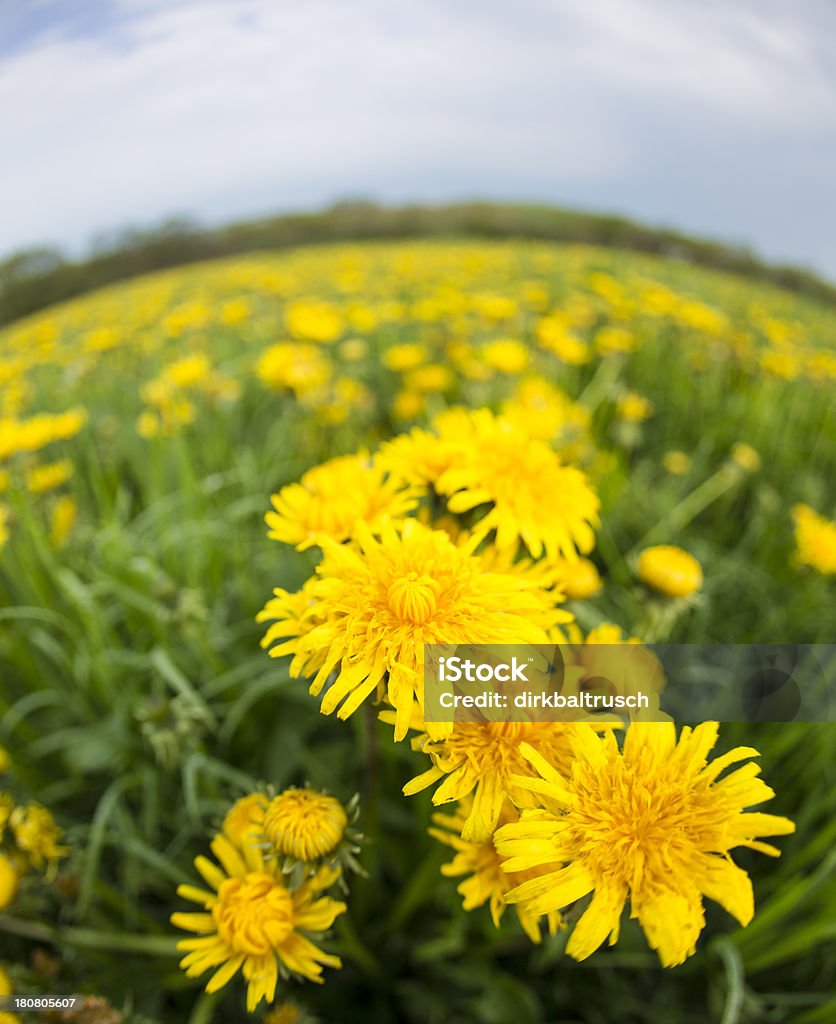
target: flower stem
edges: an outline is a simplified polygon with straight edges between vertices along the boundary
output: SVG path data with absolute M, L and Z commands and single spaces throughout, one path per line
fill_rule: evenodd
M 58 928 L 0 914 L 0 931 L 41 942 L 49 943 L 56 946 L 67 945 L 81 948 L 98 949 L 172 957 L 177 956 L 176 937 L 160 935 L 155 936 L 129 935 L 76 927 Z
M 663 540 L 672 538 L 687 525 L 700 513 L 738 482 L 739 477 L 727 467 L 723 466 L 676 505 L 642 538 L 630 550 L 627 557 L 658 540 Z

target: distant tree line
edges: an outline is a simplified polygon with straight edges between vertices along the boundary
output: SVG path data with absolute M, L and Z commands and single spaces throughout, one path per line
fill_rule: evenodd
M 356 240 L 421 238 L 460 236 L 486 239 L 527 238 L 591 244 L 665 255 L 768 282 L 813 298 L 836 304 L 836 287 L 805 269 L 767 264 L 747 249 L 689 237 L 670 230 L 644 226 L 623 217 L 582 212 L 542 205 L 475 202 L 436 206 L 383 207 L 367 201 L 347 201 L 315 213 L 288 214 L 209 229 L 183 219 L 173 220 L 151 230 L 129 230 L 98 242 L 89 256 L 77 261 L 66 259 L 58 249 L 41 248 L 22 251 L 0 262 L 0 324 L 6 324 L 48 306 L 99 287 L 145 273 L 187 263 L 248 252 L 284 248 L 306 244 Z

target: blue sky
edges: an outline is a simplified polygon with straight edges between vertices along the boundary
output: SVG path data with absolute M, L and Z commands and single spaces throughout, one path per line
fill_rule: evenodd
M 484 197 L 539 200 L 628 214 L 640 219 L 751 246 L 769 258 L 811 266 L 836 280 L 836 5 L 826 0 L 514 0 L 305 0 L 0 0 L 0 131 L 3 177 L 0 193 L 0 254 L 33 244 L 56 243 L 77 254 L 98 234 L 129 225 L 150 225 L 174 214 L 190 214 L 209 224 L 279 210 L 309 208 L 352 195 L 393 202 Z

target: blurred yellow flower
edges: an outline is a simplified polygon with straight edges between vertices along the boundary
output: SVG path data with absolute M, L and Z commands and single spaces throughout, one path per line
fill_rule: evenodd
M 263 1024 L 303 1024 L 307 1018 L 303 1016 L 301 1009 L 297 1005 L 287 1002 L 281 1004 L 273 1007 L 265 1016 L 263 1020 Z
M 455 382 L 454 375 L 448 366 L 435 363 L 429 363 L 408 372 L 404 378 L 404 386 L 406 390 L 430 393 L 442 392 L 450 389 Z
M 228 301 L 224 303 L 221 312 L 221 322 L 227 326 L 236 326 L 247 320 L 251 314 L 251 309 L 249 304 L 246 299 L 241 298 Z
M 481 295 L 474 298 L 474 306 L 486 319 L 496 322 L 511 319 L 516 315 L 518 307 L 515 301 L 509 297 L 497 295 Z
M 415 343 L 402 343 L 391 346 L 385 350 L 382 356 L 382 363 L 390 370 L 401 373 L 417 368 L 428 361 L 429 355 L 425 346 Z
M 599 593 L 603 586 L 602 580 L 594 563 L 587 558 L 581 557 L 574 561 L 561 560 L 557 566 L 557 576 L 567 597 L 571 599 L 582 600 L 589 598 Z
M 592 645 L 599 645 L 628 644 L 635 645 L 641 642 L 635 637 L 625 637 L 620 626 L 610 623 L 602 623 L 589 631 L 585 638 L 584 643 Z
M 730 454 L 731 460 L 741 469 L 748 473 L 755 473 L 761 468 L 761 459 L 759 453 L 751 446 L 743 442 L 738 442 L 733 445 Z
M 568 365 L 581 365 L 590 361 L 592 357 L 588 345 L 572 334 L 565 320 L 555 315 L 540 318 L 535 330 L 536 340 L 540 346 L 551 352 Z
M 16 994 L 10 977 L 4 968 L 0 965 L 0 997 Z M 18 1013 L 13 1013 L 0 1011 L 0 1024 L 19 1024 L 20 1016 Z M 1 908 L 3 903 L 0 903 Z
M 703 582 L 703 575 L 701 565 L 694 556 L 680 548 L 672 545 L 659 545 L 642 550 L 637 562 L 638 575 L 645 584 L 663 594 L 673 597 L 687 597 L 700 589 Z
M 77 518 L 77 506 L 75 501 L 67 495 L 62 495 L 55 501 L 50 514 L 50 540 L 54 547 L 61 548 L 65 544 Z
M 599 354 L 603 356 L 633 352 L 638 346 L 638 339 L 634 333 L 624 328 L 608 325 L 599 329 L 594 336 L 594 344 Z
M 286 325 L 291 335 L 304 341 L 312 341 L 318 343 L 333 343 L 343 334 L 345 327 L 344 322 L 337 308 L 327 302 L 300 300 L 291 303 L 286 312 Z
M 639 423 L 649 418 L 653 412 L 653 406 L 648 398 L 636 392 L 628 391 L 619 397 L 616 404 L 616 414 L 619 419 L 629 423 Z
M 319 348 L 314 345 L 291 342 L 284 342 L 269 347 L 260 357 L 257 367 L 258 376 L 267 386 L 276 390 L 290 390 L 299 398 L 305 398 L 315 394 L 326 386 L 331 376 L 331 367 Z
M 34 494 L 44 493 L 58 488 L 70 479 L 74 470 L 73 462 L 69 459 L 64 459 L 59 461 L 34 467 L 26 473 L 26 486 L 29 491 Z
M 223 834 L 236 846 L 241 850 L 250 845 L 257 845 L 262 843 L 264 811 L 267 804 L 267 797 L 260 793 L 253 793 L 240 798 L 235 802 L 225 816 L 222 827 Z
M 137 418 L 136 427 L 138 434 L 145 439 L 149 439 L 158 435 L 160 431 L 160 420 L 156 413 L 148 409 L 144 409 Z
M 795 538 L 796 546 L 795 561 L 797 565 L 810 567 L 822 574 L 829 575 L 836 573 L 836 522 L 819 515 L 808 505 L 800 503 L 793 506 L 791 512 L 795 527 Z
M 27 419 L 0 418 L 0 461 L 19 452 L 32 452 L 38 450 L 55 441 L 68 440 L 76 436 L 85 424 L 87 418 L 85 410 L 79 408 L 58 414 L 41 413 Z
M 690 456 L 684 452 L 677 450 L 670 450 L 663 455 L 663 465 L 666 471 L 672 475 L 677 476 L 683 476 L 687 474 L 690 468 L 691 462 Z
M 496 339 L 483 345 L 481 349 L 481 354 L 486 364 L 498 372 L 508 374 L 520 374 L 528 367 L 530 360 L 530 353 L 526 346 L 519 340 L 509 338 L 507 339 Z
M 502 406 L 502 416 L 531 437 L 552 442 L 558 450 L 585 435 L 591 425 L 591 414 L 588 409 L 574 402 L 562 391 L 548 380 L 538 376 L 529 376 L 520 382 L 510 397 Z
M 346 362 L 359 362 L 363 360 L 367 357 L 369 350 L 369 345 L 364 339 L 356 338 L 351 338 L 342 342 L 339 347 L 339 354 Z
M 416 507 L 422 492 L 421 488 L 389 475 L 381 465 L 365 453 L 337 457 L 307 471 L 299 482 L 288 485 L 270 497 L 274 509 L 265 515 L 269 538 L 295 545 L 300 551 L 317 544 L 325 537 L 340 541 L 346 540 L 361 521 L 377 532 L 385 520 L 402 518 Z
M 426 406 L 426 396 L 416 391 L 401 390 L 397 393 L 393 401 L 392 412 L 395 419 L 402 421 L 416 419 L 424 410 Z
M 17 892 L 19 877 L 16 868 L 8 857 L 0 852 L 0 911 L 5 910 L 13 901 Z
M 176 387 L 183 388 L 192 388 L 206 380 L 210 375 L 212 371 L 211 363 L 206 355 L 202 353 L 196 353 L 180 359 L 164 368 L 162 378 Z
M 792 353 L 776 351 L 766 351 L 760 358 L 760 366 L 767 374 L 786 380 L 794 380 L 801 374 L 801 362 L 798 356 Z
M 35 803 L 15 807 L 9 817 L 9 826 L 13 834 L 16 845 L 35 869 L 39 870 L 66 856 L 69 851 L 67 847 L 60 844 L 62 832 L 47 809 Z

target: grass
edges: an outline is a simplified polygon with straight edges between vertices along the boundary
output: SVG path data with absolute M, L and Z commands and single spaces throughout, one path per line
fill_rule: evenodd
M 827 307 L 738 279 L 634 254 L 529 243 L 475 245 L 471 242 L 311 249 L 196 266 L 113 288 L 15 325 L 0 337 L 0 392 L 9 415 L 21 380 L 20 416 L 84 405 L 89 420 L 75 439 L 9 458 L 9 539 L 0 550 L 0 740 L 10 753 L 15 788 L 53 809 L 72 852 L 54 885 L 27 878 L 14 905 L 0 916 L 0 955 L 21 991 L 89 991 L 104 994 L 132 1021 L 244 1021 L 243 999 L 234 986 L 211 998 L 177 969 L 169 914 L 182 906 L 174 893 L 234 797 L 264 780 L 278 786 L 308 780 L 345 800 L 360 791 L 367 877 L 356 879 L 334 942 L 346 965 L 322 986 L 292 987 L 292 995 L 323 1020 L 546 1024 L 662 1019 L 671 1024 L 830 1021 L 836 977 L 836 787 L 833 725 L 724 726 L 722 750 L 744 741 L 761 750 L 764 776 L 778 793 L 770 809 L 799 823 L 777 862 L 746 851 L 736 858 L 754 879 L 758 913 L 745 930 L 712 905 L 698 953 L 681 968 L 664 972 L 631 921 L 618 945 L 579 965 L 563 955 L 565 933 L 534 948 L 510 917 L 497 932 L 485 910 L 464 914 L 453 883 L 438 874 L 446 854 L 426 837 L 430 798 L 399 795 L 419 760 L 369 713 L 342 722 L 322 717 L 304 685 L 259 650 L 255 615 L 275 585 L 295 589 L 309 576 L 316 559 L 267 540 L 262 518 L 272 493 L 324 458 L 375 444 L 400 428 L 392 398 L 409 380 L 384 368 L 381 355 L 394 343 L 420 342 L 432 362 L 450 363 L 450 344 L 463 337 L 475 348 L 497 336 L 521 338 L 535 355 L 532 369 L 591 410 L 587 464 L 603 500 L 603 523 L 594 557 L 607 583 L 602 596 L 572 606 L 583 627 L 609 620 L 636 631 L 646 619 L 648 596 L 635 579 L 633 557 L 647 543 L 674 541 L 699 557 L 707 579 L 700 597 L 674 623 L 668 638 L 682 642 L 832 642 L 833 578 L 794 566 L 790 506 L 801 500 L 832 516 L 836 465 L 833 382 L 812 372 L 816 353 L 832 353 L 832 314 Z M 366 393 L 324 413 L 322 398 L 269 390 L 255 372 L 262 351 L 285 337 L 288 306 L 316 298 L 340 313 L 344 337 L 363 338 L 368 352 L 356 363 L 328 345 L 332 379 L 360 379 Z M 202 353 L 240 393 L 222 402 L 200 385 L 184 390 L 195 415 L 148 438 L 137 433 L 138 416 L 155 407 L 143 386 L 186 353 Z M 573 332 L 591 346 L 601 325 L 620 325 L 639 339 L 637 350 L 567 366 L 533 342 L 541 316 L 574 304 Z M 495 373 L 483 381 L 457 373 L 449 392 L 426 394 L 420 422 L 447 403 L 496 404 L 513 392 L 518 378 Z M 75 473 L 59 492 L 34 495 L 22 483 L 29 468 L 70 457 Z M 625 433 L 615 403 L 625 387 L 650 397 L 654 415 Z M 62 547 L 50 537 L 58 493 L 73 497 L 79 517 Z M 764 466 L 754 475 L 729 469 L 729 450 L 739 440 L 756 447 Z M 650 279 L 674 294 L 673 314 L 648 312 Z M 675 448 L 691 456 L 685 476 L 665 472 L 662 455 Z M 515 311 L 498 319 L 485 313 L 485 296 L 514 299 Z M 795 359 L 793 373 L 775 373 L 775 353 Z M 534 283 L 542 297 L 521 298 Z

